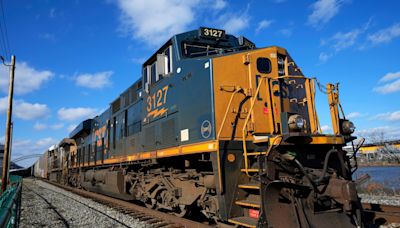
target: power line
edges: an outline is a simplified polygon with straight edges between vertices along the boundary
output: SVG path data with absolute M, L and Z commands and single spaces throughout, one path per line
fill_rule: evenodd
M 5 17 L 4 8 L 3 0 L 0 0 L 0 4 L 1 10 L 4 26 L 4 37 L 3 35 L 3 31 L 0 32 L 2 32 L 3 40 L 5 35 L 5 40 L 2 41 L 4 42 L 6 49 L 6 54 L 10 60 L 11 56 L 11 53 L 10 55 L 11 50 L 9 42 L 7 26 Z
M 5 44 L 4 34 L 3 31 L 1 23 L 2 24 L 0 21 L 0 28 L 1 38 L 0 36 L 1 40 L 0 44 L 1 46 L 2 52 L 4 52 L 6 58 L 8 59 L 8 55 L 9 57 L 8 53 L 7 48 Z

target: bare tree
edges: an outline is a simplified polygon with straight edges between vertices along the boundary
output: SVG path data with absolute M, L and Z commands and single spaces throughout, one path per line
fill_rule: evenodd
M 360 135 L 365 138 L 367 143 L 373 144 L 380 147 L 377 151 L 378 155 L 377 158 L 381 160 L 385 160 L 391 162 L 395 162 L 400 163 L 400 150 L 390 143 L 395 141 L 389 139 L 385 133 L 384 129 L 376 129 L 365 133 Z

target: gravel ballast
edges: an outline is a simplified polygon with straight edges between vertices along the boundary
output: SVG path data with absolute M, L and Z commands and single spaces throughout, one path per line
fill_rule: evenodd
M 400 196 L 392 196 L 378 195 L 362 194 L 358 194 L 361 199 L 362 203 L 366 203 L 379 204 L 387 205 L 400 206 Z
M 62 189 L 39 180 L 29 179 L 23 179 L 22 203 L 20 227 L 107 227 L 151 227 L 151 225 L 147 224 L 107 206 L 101 204 Z

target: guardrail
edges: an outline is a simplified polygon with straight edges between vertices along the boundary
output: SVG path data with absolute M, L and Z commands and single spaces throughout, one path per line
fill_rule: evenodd
M 18 227 L 20 218 L 21 206 L 22 183 L 22 177 L 11 175 L 10 178 L 10 183 L 7 189 L 0 197 L 0 227 L 5 227 L 9 228 L 14 227 Z

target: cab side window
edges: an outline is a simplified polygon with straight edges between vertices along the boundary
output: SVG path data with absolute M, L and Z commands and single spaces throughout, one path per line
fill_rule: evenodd
M 164 71 L 166 75 L 171 73 L 172 71 L 172 46 L 169 46 L 169 47 L 165 49 L 164 53 L 164 57 L 165 67 Z
M 151 80 L 151 84 L 153 84 L 159 80 L 159 78 L 156 71 L 157 71 L 156 64 L 156 63 L 155 61 L 152 65 L 151 63 L 150 70 Z
M 153 56 L 153 60 L 148 62 L 143 68 L 143 79 L 144 89 L 148 94 L 150 86 L 156 83 L 161 80 L 166 76 L 172 73 L 172 45 L 170 45 L 160 52 Z

